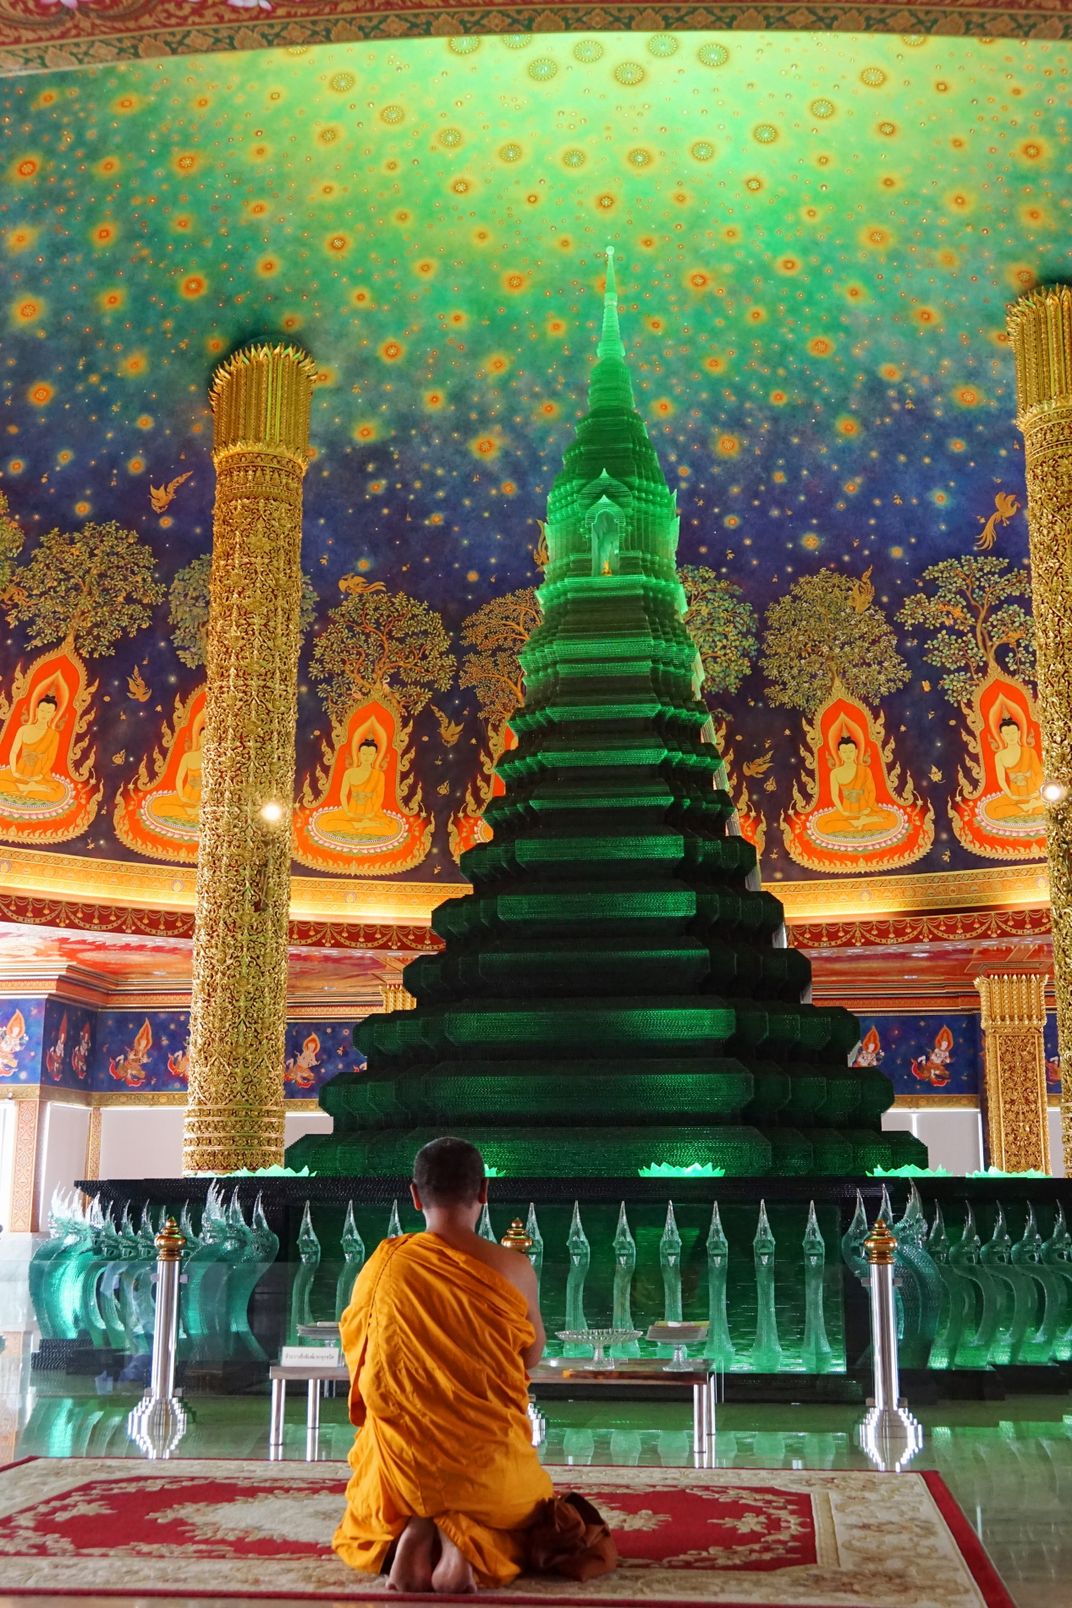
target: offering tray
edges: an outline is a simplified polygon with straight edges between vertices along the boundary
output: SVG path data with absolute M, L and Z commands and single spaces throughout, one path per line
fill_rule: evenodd
M 661 1345 L 673 1346 L 674 1351 L 673 1358 L 665 1365 L 664 1372 L 691 1372 L 695 1365 L 688 1360 L 687 1346 L 701 1342 L 706 1338 L 708 1331 L 708 1322 L 662 1321 L 651 1325 L 646 1336 L 649 1341 Z
M 573 1366 L 578 1367 L 579 1371 L 612 1370 L 616 1365 L 614 1359 L 606 1355 L 608 1348 L 626 1343 L 640 1337 L 641 1330 L 606 1328 L 601 1329 L 567 1330 L 557 1332 L 558 1338 L 567 1344 L 589 1346 L 593 1348 L 592 1360 L 580 1359 L 570 1359 Z

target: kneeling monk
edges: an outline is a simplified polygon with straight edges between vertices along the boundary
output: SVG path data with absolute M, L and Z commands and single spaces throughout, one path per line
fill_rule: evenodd
M 358 1570 L 378 1574 L 394 1548 L 388 1584 L 400 1591 L 458 1593 L 511 1582 L 524 1566 L 526 1533 L 553 1487 L 531 1443 L 526 1370 L 540 1360 L 545 1342 L 534 1272 L 526 1256 L 481 1239 L 474 1230 L 488 1193 L 483 1160 L 477 1148 L 459 1139 L 443 1138 L 426 1145 L 417 1155 L 411 1189 L 414 1206 L 425 1215 L 427 1231 L 385 1240 L 362 1269 L 339 1328 L 351 1378 L 350 1418 L 361 1429 L 351 1452 L 346 1511 L 332 1543 L 342 1559 Z

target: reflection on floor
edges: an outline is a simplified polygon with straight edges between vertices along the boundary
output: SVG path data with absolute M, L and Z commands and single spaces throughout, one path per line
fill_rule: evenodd
M 925 1450 L 913 1466 L 939 1469 L 984 1542 L 1020 1608 L 1054 1608 L 1072 1601 L 1068 1583 L 1072 1576 L 1072 1415 L 1067 1398 L 1031 1397 L 997 1403 L 965 1403 L 920 1410 L 927 1434 Z M 137 1392 L 85 1385 L 83 1395 L 69 1394 L 73 1382 L 10 1368 L 0 1369 L 0 1449 L 4 1456 L 139 1455 L 127 1436 L 125 1420 Z M 545 1402 L 548 1432 L 543 1455 L 548 1463 L 687 1465 L 691 1462 L 690 1405 L 602 1400 Z M 869 1467 L 852 1438 L 858 1410 L 836 1405 L 757 1405 L 731 1402 L 720 1408 L 714 1464 L 720 1467 Z M 267 1457 L 268 1402 L 265 1397 L 192 1397 L 191 1424 L 178 1456 Z M 324 1400 L 317 1457 L 342 1462 L 352 1441 L 342 1397 Z M 285 1457 L 306 1457 L 305 1396 L 299 1391 L 289 1403 Z

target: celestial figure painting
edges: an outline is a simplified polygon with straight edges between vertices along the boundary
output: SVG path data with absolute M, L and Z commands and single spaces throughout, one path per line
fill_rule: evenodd
M 950 804 L 950 815 L 958 840 L 972 852 L 988 858 L 1027 859 L 1046 855 L 1046 804 L 1041 791 L 1045 776 L 1041 755 L 1041 735 L 1030 690 L 1022 681 L 994 672 L 975 692 L 968 712 L 967 757 L 971 778 L 960 775 L 961 789 Z
M 913 1077 L 936 1088 L 943 1088 L 950 1083 L 952 1053 L 954 1046 L 954 1037 L 949 1027 L 944 1025 L 937 1034 L 931 1049 L 911 1059 L 910 1068 Z
M 315 1082 L 315 1069 L 320 1065 L 319 1054 L 321 1047 L 320 1037 L 312 1031 L 303 1042 L 301 1050 L 295 1055 L 286 1058 L 284 1069 L 284 1084 L 293 1084 L 296 1088 L 304 1090 L 311 1088 Z
M 810 778 L 811 799 L 807 800 L 794 785 L 793 808 L 782 815 L 785 845 L 793 860 L 812 869 L 846 872 L 902 866 L 922 857 L 933 840 L 933 807 L 917 798 L 910 777 L 901 786 L 899 768 L 888 769 L 892 762 L 892 743 L 885 743 L 882 719 L 842 693 L 835 693 L 805 725 L 807 747 L 803 751 Z
M 53 1082 L 59 1082 L 62 1077 L 68 1026 L 68 1014 L 63 1012 L 55 1040 L 46 1050 L 44 1058 L 45 1068 Z
M 409 724 L 402 724 L 387 692 L 358 706 L 338 734 L 333 748 L 325 748 L 325 770 L 318 771 L 319 797 L 315 797 L 307 780 L 302 802 L 294 812 L 294 859 L 311 868 L 346 874 L 389 874 L 417 865 L 427 855 L 433 821 L 420 813 L 420 788 L 413 788 L 409 775 L 412 759 Z
M 4 717 L 0 735 L 0 839 L 10 842 L 52 843 L 83 833 L 96 814 L 102 788 L 93 775 L 93 751 L 85 734 L 90 717 L 89 704 L 97 683 L 87 687 L 85 666 L 73 650 L 62 649 L 37 657 L 27 671 L 16 670 L 11 696 L 0 705 Z
M 851 1059 L 851 1064 L 855 1067 L 877 1067 L 881 1065 L 884 1057 L 880 1036 L 876 1027 L 872 1025 L 865 1034 Z
M 153 1042 L 152 1027 L 146 1018 L 131 1044 L 122 1050 L 118 1058 L 109 1058 L 108 1071 L 111 1078 L 133 1089 L 143 1087 L 148 1077 L 147 1061 Z
M 205 687 L 200 687 L 185 700 L 177 700 L 173 721 L 165 729 L 156 757 L 156 774 L 149 780 L 147 761 L 143 760 L 136 779 L 120 790 L 115 806 L 114 823 L 117 837 L 128 846 L 152 858 L 194 863 L 197 857 L 198 827 L 201 798 L 201 750 L 205 713 Z
M 29 1043 L 25 1019 L 22 1012 L 16 1008 L 6 1022 L 0 1028 L 0 1077 L 11 1077 L 18 1069 L 18 1059 L 20 1051 Z

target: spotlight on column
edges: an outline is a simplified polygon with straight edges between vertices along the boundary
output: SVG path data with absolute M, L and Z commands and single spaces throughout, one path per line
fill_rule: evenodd
M 1041 796 L 1049 803 L 1055 805 L 1064 802 L 1068 795 L 1068 786 L 1059 781 L 1055 780 L 1045 780 L 1040 789 Z
M 284 817 L 284 806 L 277 801 L 270 801 L 261 806 L 260 816 L 263 821 L 270 825 L 278 824 Z

